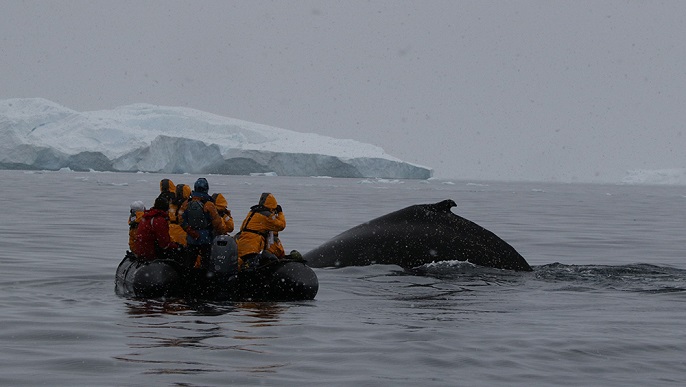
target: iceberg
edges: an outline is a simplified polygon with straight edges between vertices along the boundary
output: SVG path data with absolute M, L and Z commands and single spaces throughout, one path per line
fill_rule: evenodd
M 652 170 L 646 169 L 636 169 L 627 171 L 626 175 L 622 180 L 622 184 L 633 185 L 686 185 L 686 169 L 682 168 L 670 168 L 668 169 L 656 169 Z
M 283 176 L 316 176 L 400 179 L 429 179 L 434 172 L 431 168 L 404 162 L 385 153 L 381 147 L 352 140 L 338 139 L 310 133 L 302 133 L 221 116 L 189 108 L 136 104 L 101 111 L 79 112 L 41 98 L 0 100 L 0 134 L 4 140 L 0 144 L 0 169 L 39 169 L 56 170 L 67 168 L 77 171 L 106 171 L 229 174 L 233 175 L 272 174 Z

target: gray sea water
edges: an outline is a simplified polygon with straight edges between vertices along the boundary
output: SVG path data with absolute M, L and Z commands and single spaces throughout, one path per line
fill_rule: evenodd
M 321 286 L 314 301 L 275 303 L 195 303 L 182 300 L 132 300 L 114 294 L 114 272 L 127 247 L 127 218 L 130 201 L 142 200 L 150 207 L 163 177 L 191 185 L 199 175 L 0 171 L 3 210 L 0 225 L 0 385 L 206 386 L 231 385 L 496 386 L 566 385 L 570 386 L 683 385 L 686 381 L 686 187 L 439 181 L 399 181 L 356 179 L 208 176 L 211 191 L 225 194 L 238 224 L 263 192 L 273 192 L 284 208 L 288 224 L 281 236 L 287 250 L 308 251 L 348 228 L 406 206 L 452 198 L 459 204 L 452 211 L 489 229 L 514 246 L 536 269 L 531 273 L 517 273 L 450 262 L 427 265 L 410 272 L 391 265 L 316 270 Z

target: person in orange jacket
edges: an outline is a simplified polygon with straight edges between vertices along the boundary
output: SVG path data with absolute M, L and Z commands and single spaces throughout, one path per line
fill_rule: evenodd
M 176 196 L 176 187 L 173 182 L 169 179 L 164 178 L 160 182 L 160 193 L 157 197 L 162 197 L 166 199 L 171 205 Z
M 189 268 L 196 267 L 197 256 L 200 256 L 202 261 L 209 257 L 214 236 L 228 233 L 223 219 L 219 214 L 216 207 L 212 201 L 212 197 L 208 194 L 209 184 L 205 178 L 199 178 L 194 185 L 194 189 L 191 193 L 190 199 L 183 203 L 180 211 L 182 220 L 181 224 L 187 235 L 187 258 L 183 264 Z
M 143 201 L 133 201 L 130 206 L 130 213 L 128 221 L 129 229 L 129 250 L 133 252 L 137 230 L 139 224 L 145 211 L 145 207 Z
M 190 186 L 183 184 L 177 184 L 175 191 L 175 196 L 174 201 L 170 202 L 169 211 L 170 226 L 169 229 L 171 240 L 185 247 L 187 244 L 187 234 L 181 225 L 182 221 L 182 213 L 181 208 L 186 201 L 190 198 L 191 192 Z
M 288 259 L 289 260 L 299 261 L 303 261 L 302 255 L 299 251 L 295 250 L 291 250 L 288 255 L 285 254 L 285 250 L 283 246 L 279 237 L 278 232 L 273 232 L 273 242 L 267 246 L 266 251 L 274 255 L 280 260 Z
M 288 257 L 285 254 L 285 250 L 281 242 L 277 232 L 273 232 L 272 243 L 266 247 L 266 251 L 267 251 L 275 256 L 280 259 L 284 259 Z M 269 244 L 269 239 L 268 242 Z
M 153 208 L 144 212 L 143 216 L 137 229 L 133 250 L 134 254 L 140 259 L 151 260 L 162 258 L 174 259 L 177 252 L 178 245 L 172 242 L 169 236 L 168 221 L 168 201 L 162 197 L 158 197 L 155 201 Z
M 234 221 L 232 217 L 231 212 L 228 208 L 228 203 L 224 196 L 220 193 L 216 193 L 212 195 L 212 199 L 219 214 L 224 221 L 226 228 L 228 234 L 234 231 Z
M 271 193 L 263 193 L 257 205 L 251 207 L 250 211 L 242 223 L 240 230 L 236 237 L 238 249 L 238 256 L 239 268 L 245 268 L 252 267 L 266 263 L 265 261 L 273 261 L 279 259 L 266 250 L 274 241 L 274 233 L 284 230 L 286 225 L 286 219 L 281 207 Z

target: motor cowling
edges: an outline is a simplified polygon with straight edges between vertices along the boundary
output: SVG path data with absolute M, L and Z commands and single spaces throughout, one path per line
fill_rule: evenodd
M 219 235 L 214 238 L 212 244 L 211 253 L 206 266 L 208 273 L 220 274 L 223 276 L 228 276 L 235 275 L 238 271 L 238 262 L 237 245 L 233 237 L 226 235 Z

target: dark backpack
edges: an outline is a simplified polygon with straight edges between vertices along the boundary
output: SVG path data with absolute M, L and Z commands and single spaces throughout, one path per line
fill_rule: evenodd
M 188 205 L 187 209 L 185 210 L 183 215 L 188 226 L 196 230 L 201 230 L 210 228 L 211 223 L 207 215 L 204 210 L 204 202 L 196 200 L 191 200 Z

